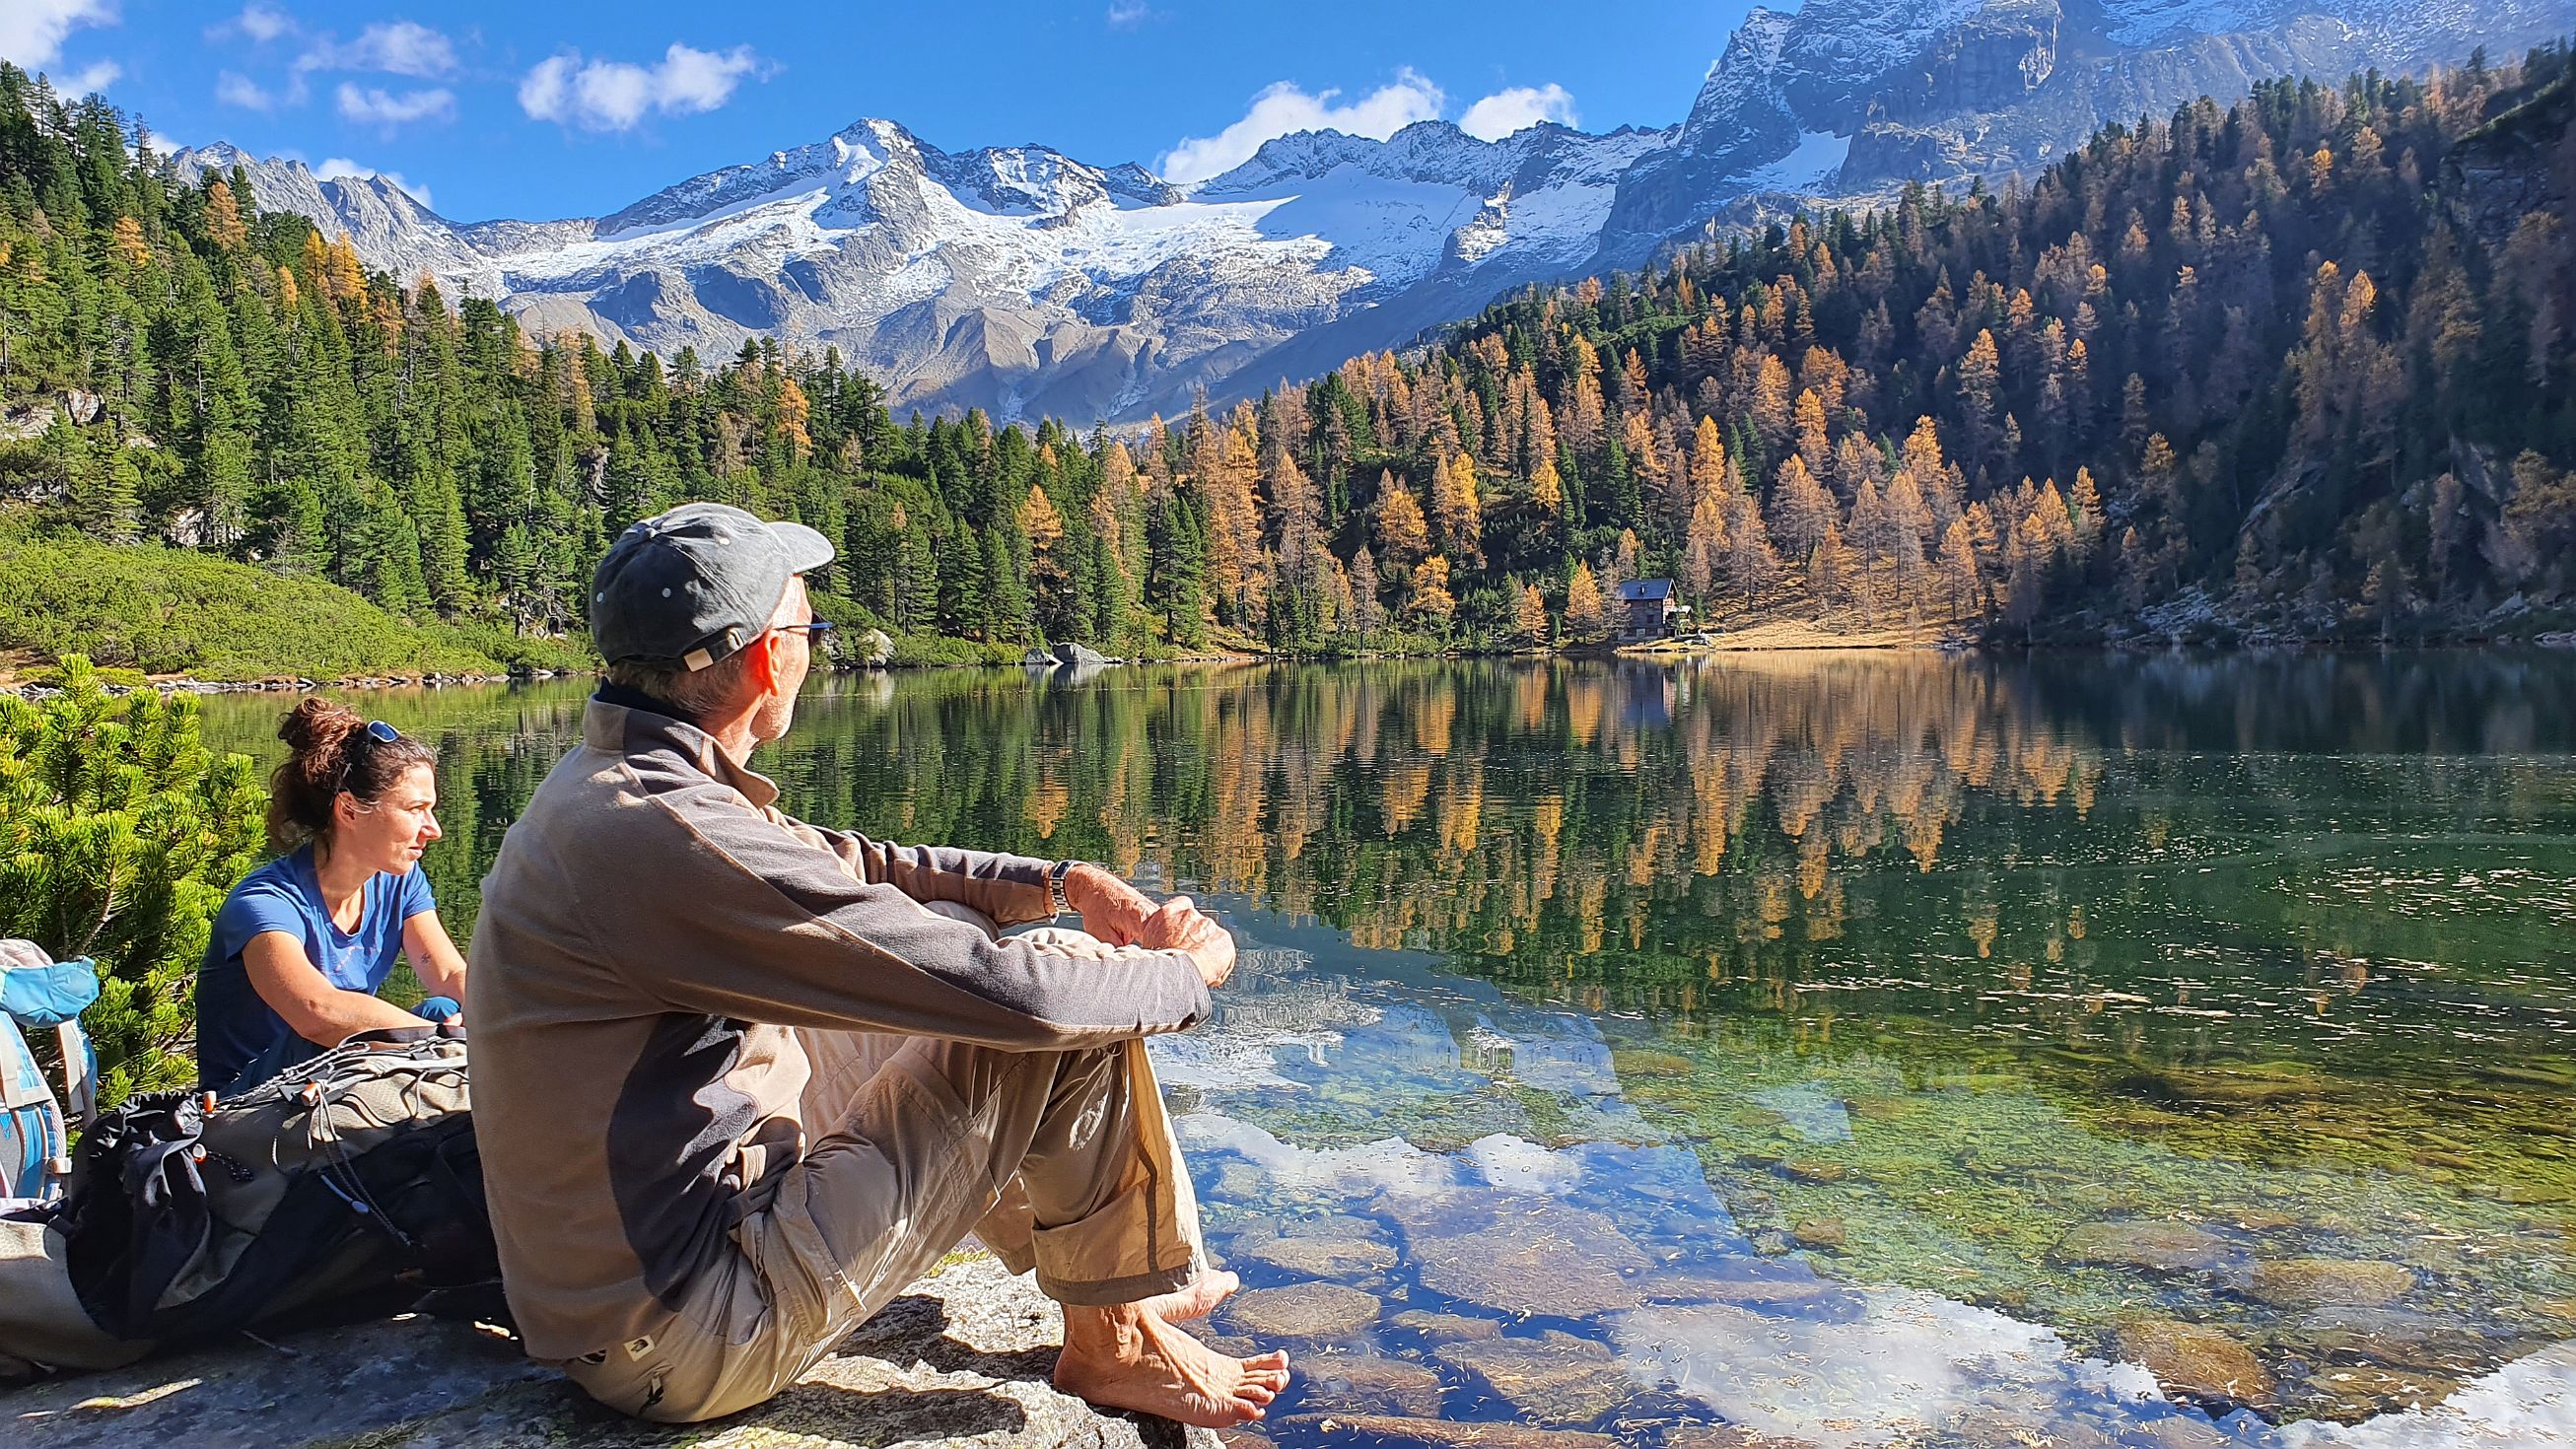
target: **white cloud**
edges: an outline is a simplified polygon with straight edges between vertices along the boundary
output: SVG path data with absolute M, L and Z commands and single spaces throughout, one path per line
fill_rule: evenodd
M 1114 28 L 1132 29 L 1151 17 L 1153 12 L 1145 0 L 1112 0 L 1106 13 L 1107 22 Z
M 113 0 L 8 0 L 0 5 L 0 57 L 30 71 L 48 67 L 58 58 L 62 41 L 73 28 L 115 24 L 118 18 Z
M 325 181 L 353 178 L 379 178 L 403 191 L 425 208 L 432 207 L 431 194 L 428 186 L 413 183 L 398 174 L 363 165 L 347 158 L 333 157 L 325 160 L 313 170 L 316 178 Z
M 207 26 L 203 33 L 208 40 L 221 40 L 236 35 L 246 36 L 254 42 L 264 44 L 296 30 L 297 26 L 292 16 L 278 6 L 251 0 L 238 15 Z
M 121 66 L 112 60 L 101 60 L 83 68 L 54 77 L 56 92 L 67 97 L 83 96 L 102 91 L 122 74 Z
M 1212 137 L 1183 139 L 1161 158 L 1160 171 L 1165 180 L 1184 185 L 1217 176 L 1249 159 L 1268 140 L 1302 131 L 1330 130 L 1382 140 L 1409 124 L 1438 117 L 1446 99 L 1440 88 L 1408 66 L 1399 71 L 1396 80 L 1346 105 L 1334 104 L 1341 92 L 1332 88 L 1310 95 L 1291 81 L 1278 81 L 1257 94 L 1244 117 Z
M 395 94 L 380 88 L 362 88 L 344 81 L 336 91 L 337 109 L 344 118 L 355 122 L 392 127 L 427 119 L 453 119 L 455 98 L 446 88 L 426 88 Z
M 246 76 L 228 70 L 219 73 L 215 87 L 215 98 L 222 104 L 263 112 L 273 109 L 279 99 Z
M 319 70 L 377 72 L 432 79 L 453 75 L 459 66 L 453 43 L 443 33 L 409 20 L 371 24 L 353 41 L 342 43 L 326 35 L 295 61 L 299 73 Z
M 294 29 L 294 21 L 284 10 L 257 2 L 246 5 L 235 23 L 242 32 L 257 41 L 267 42 Z
M 725 105 L 743 78 L 763 73 L 764 64 L 748 45 L 714 53 L 673 42 L 660 63 L 649 66 L 598 57 L 585 61 L 577 51 L 565 51 L 538 64 L 523 77 L 518 94 L 523 110 L 532 118 L 576 125 L 592 131 L 627 131 L 639 123 L 649 111 L 676 116 L 711 111 Z
M 1571 127 L 1579 124 L 1572 96 L 1561 86 L 1553 83 L 1540 87 L 1514 87 L 1484 97 L 1469 107 L 1458 123 L 1462 130 L 1480 139 L 1494 141 L 1535 124 L 1551 121 Z

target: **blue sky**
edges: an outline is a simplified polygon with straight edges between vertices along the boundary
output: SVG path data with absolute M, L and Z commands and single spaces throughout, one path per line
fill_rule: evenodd
M 1070 0 L 1057 4 L 822 5 L 502 3 L 486 0 L 384 7 L 367 0 L 260 0 L 180 4 L 146 0 L 0 0 L 0 57 L 53 76 L 59 87 L 94 86 L 176 144 L 230 140 L 260 155 L 293 154 L 322 169 L 385 172 L 454 220 L 599 215 L 688 176 L 821 138 L 862 117 L 889 117 L 944 150 L 1039 142 L 1096 165 L 1136 161 L 1182 180 L 1224 169 L 1271 134 L 1323 124 L 1376 135 L 1433 114 L 1492 135 L 1545 116 L 1598 130 L 1678 121 L 1750 1 L 1594 0 L 1578 8 L 1519 0 L 1440 4 L 1384 0 Z

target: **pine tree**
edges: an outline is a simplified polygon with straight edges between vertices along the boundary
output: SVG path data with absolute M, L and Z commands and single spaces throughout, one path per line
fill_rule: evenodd
M 1380 596 L 1382 584 L 1371 550 L 1363 544 L 1354 555 L 1348 576 L 1352 597 L 1351 631 L 1363 639 L 1383 628 L 1385 620 L 1383 605 Z
M 1588 564 L 1578 560 L 1569 579 L 1563 629 L 1565 637 L 1577 643 L 1597 643 L 1608 636 L 1609 626 L 1603 592 Z
M 31 939 L 59 960 L 88 956 L 99 964 L 102 996 L 84 1019 L 101 1057 L 101 1105 L 112 1105 L 135 1091 L 184 1087 L 194 1078 L 185 1047 L 192 1033 L 191 983 L 225 892 L 256 858 L 265 803 L 247 757 L 210 754 L 201 743 L 195 698 L 142 689 L 110 699 L 84 657 L 63 659 L 63 692 L 39 705 L 0 695 L 0 935 Z
M 1526 581 L 1518 581 L 1514 586 L 1514 639 L 1527 646 L 1544 647 L 1548 638 L 1548 619 L 1544 597 L 1534 585 Z
M 1430 534 L 1422 509 L 1409 489 L 1390 473 L 1381 475 L 1375 541 L 1376 553 L 1389 564 L 1400 569 L 1409 567 L 1428 553 L 1431 546 Z
M 1406 615 L 1418 627 L 1435 632 L 1444 630 L 1456 610 L 1456 602 L 1449 588 L 1451 571 L 1449 561 L 1445 556 L 1433 555 L 1414 567 L 1407 579 Z

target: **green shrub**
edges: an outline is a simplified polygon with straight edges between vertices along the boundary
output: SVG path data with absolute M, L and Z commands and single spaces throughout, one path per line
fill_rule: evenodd
M 357 675 L 500 672 L 503 665 L 477 646 L 490 638 L 458 625 L 413 626 L 349 591 L 314 577 L 284 575 L 190 551 L 150 545 L 109 545 L 78 536 L 0 529 L 0 649 L 24 649 L 52 659 L 79 652 L 102 664 L 153 673 L 184 673 L 210 680 L 241 680 L 293 675 L 326 681 Z
M 61 960 L 88 955 L 99 963 L 102 997 L 84 1020 L 100 1052 L 102 1103 L 117 1102 L 134 1091 L 190 1086 L 195 1070 L 182 1051 L 193 1033 L 193 978 L 226 891 L 257 859 L 266 798 L 247 756 L 211 754 L 201 743 L 197 700 L 148 690 L 111 698 L 86 659 L 74 653 L 61 661 L 62 695 L 39 703 L 0 695 L 0 935 L 29 938 Z

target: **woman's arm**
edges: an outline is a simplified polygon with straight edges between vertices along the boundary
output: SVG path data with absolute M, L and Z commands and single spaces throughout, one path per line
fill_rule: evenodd
M 420 910 L 405 920 L 403 930 L 405 957 L 429 994 L 447 996 L 462 1006 L 466 1003 L 467 962 L 446 931 L 436 910 Z
M 393 1027 L 420 1026 L 420 1018 L 371 994 L 343 989 L 330 982 L 311 963 L 296 937 L 278 930 L 256 934 L 241 951 L 247 976 L 257 995 L 303 1039 L 325 1047 L 335 1046 L 356 1032 Z

